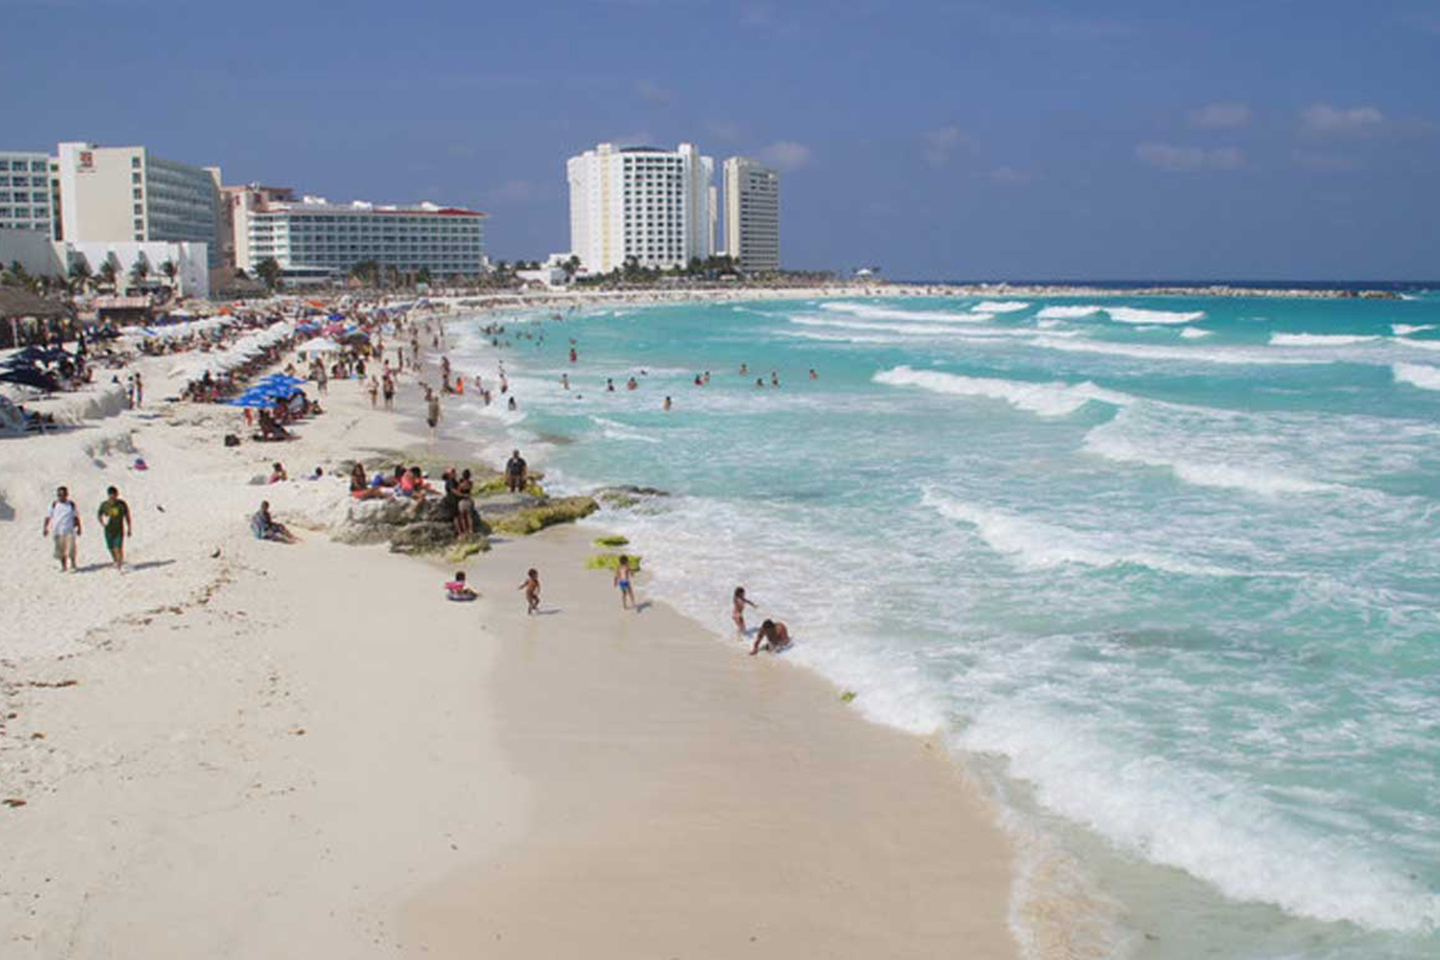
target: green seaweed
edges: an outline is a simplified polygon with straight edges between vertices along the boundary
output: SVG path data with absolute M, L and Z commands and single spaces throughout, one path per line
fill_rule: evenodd
M 589 558 L 585 565 L 586 569 L 601 569 L 615 571 L 619 566 L 619 554 L 604 553 L 595 555 Z M 640 571 L 642 558 L 637 555 L 627 555 L 630 562 L 631 571 Z
M 482 537 L 461 542 L 454 545 L 446 555 L 447 561 L 451 563 L 461 563 L 475 554 L 488 551 L 490 547 L 489 541 Z
M 629 544 L 628 538 L 621 536 L 605 536 L 594 540 L 595 546 L 610 547 L 616 547 L 625 546 Z
M 857 692 L 848 689 L 841 693 L 839 698 L 842 703 L 851 703 L 857 696 Z
M 573 497 L 554 500 L 496 519 L 492 523 L 493 529 L 499 532 L 523 536 L 532 534 L 552 525 L 576 521 L 598 510 L 598 504 L 590 497 Z

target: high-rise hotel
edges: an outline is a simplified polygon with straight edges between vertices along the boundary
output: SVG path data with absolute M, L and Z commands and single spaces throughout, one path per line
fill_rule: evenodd
M 690 144 L 680 144 L 673 152 L 651 147 L 619 147 L 603 142 L 594 149 L 568 159 L 567 172 L 570 190 L 571 251 L 589 273 L 608 273 L 632 259 L 641 268 L 685 267 L 694 258 L 706 259 L 714 253 L 712 180 L 715 164 Z
M 102 147 L 82 142 L 65 142 L 58 145 L 59 219 L 63 239 L 74 242 L 178 242 L 205 243 L 210 268 L 219 267 L 221 260 L 219 167 L 204 168 L 162 158 L 142 146 L 124 147 Z
M 724 162 L 725 214 L 725 250 L 744 274 L 772 273 L 779 270 L 779 174 L 745 157 L 731 157 Z

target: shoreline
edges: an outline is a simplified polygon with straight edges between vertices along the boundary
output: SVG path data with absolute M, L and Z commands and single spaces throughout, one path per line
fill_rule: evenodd
M 547 956 L 555 943 L 584 944 L 586 952 L 631 957 L 646 920 L 690 955 L 730 955 L 732 933 L 793 903 L 796 923 L 771 921 L 735 944 L 765 957 L 822 943 L 829 956 L 950 955 L 967 943 L 984 956 L 1012 956 L 1009 849 L 975 788 L 922 740 L 872 724 L 839 702 L 829 682 L 789 664 L 733 656 L 705 630 L 663 606 L 621 618 L 604 573 L 583 570 L 589 528 L 561 528 L 507 544 L 465 562 L 488 597 L 475 605 L 445 605 L 437 590 L 445 570 L 316 535 L 348 504 L 339 481 L 297 481 L 254 489 L 244 479 L 280 456 L 297 476 L 362 451 L 417 450 L 418 397 L 408 379 L 398 415 L 371 412 L 355 381 L 333 381 L 324 417 L 304 425 L 296 444 L 226 449 L 217 444 L 229 408 L 173 406 L 163 417 L 132 410 L 69 432 L 7 442 L 0 459 L 21 458 L 41 497 L 57 472 L 89 503 L 94 486 L 124 468 L 95 452 L 102 437 L 151 461 L 149 472 L 119 477 L 138 519 L 134 569 L 122 580 L 103 569 L 76 575 L 95 617 L 64 620 L 70 580 L 52 572 L 45 542 L 28 535 L 38 492 L 6 493 L 16 519 L 0 526 L 4 555 L 21 572 L 6 589 L 42 589 L 18 603 L 57 644 L 2 658 L 4 794 L 25 804 L 0 810 L 1 915 L 17 956 L 86 953 L 107 944 L 150 955 L 274 956 L 302 938 L 320 955 L 441 955 L 416 943 L 473 951 L 476 929 L 446 912 L 458 899 L 510 897 L 519 944 L 505 956 Z M 507 582 L 530 550 L 547 559 L 546 597 L 566 597 L 567 614 L 526 624 Z M 288 548 L 250 539 L 243 516 L 263 495 L 308 541 Z M 585 767 L 600 729 L 612 730 L 608 767 Z M 574 886 L 571 856 L 607 880 Z M 737 848 L 753 854 L 717 869 L 694 851 L 724 859 Z M 606 845 L 616 825 L 658 827 Z M 666 738 L 657 735 L 680 709 L 687 719 Z M 906 915 L 913 898 L 934 913 Z M 588 909 L 613 892 L 609 910 Z

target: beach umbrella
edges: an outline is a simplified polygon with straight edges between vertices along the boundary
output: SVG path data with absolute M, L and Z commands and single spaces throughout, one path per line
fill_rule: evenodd
M 258 408 L 266 408 L 272 405 L 274 401 L 261 397 L 254 397 L 247 395 L 243 395 L 226 401 L 226 405 L 241 407 Z

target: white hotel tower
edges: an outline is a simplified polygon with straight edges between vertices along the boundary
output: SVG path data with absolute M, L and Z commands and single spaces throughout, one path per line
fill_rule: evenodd
M 589 273 L 609 273 L 634 256 L 639 266 L 665 268 L 687 265 L 692 258 L 706 259 L 713 254 L 711 181 L 715 164 L 690 144 L 680 144 L 673 152 L 650 147 L 620 147 L 603 142 L 594 149 L 569 159 L 566 170 L 570 187 L 571 251 Z

